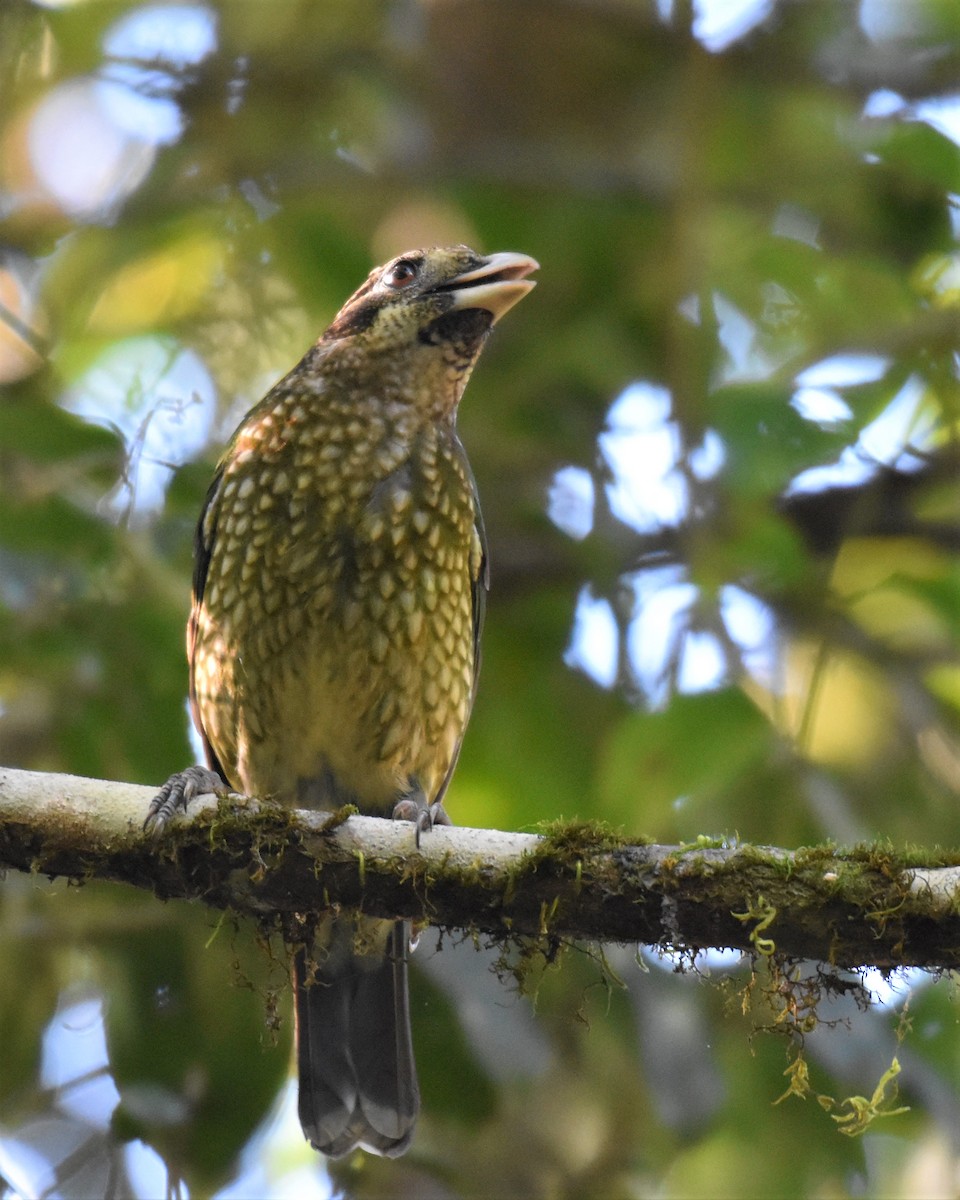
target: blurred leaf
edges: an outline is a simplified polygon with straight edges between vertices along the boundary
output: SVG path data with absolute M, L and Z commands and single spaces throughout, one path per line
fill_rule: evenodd
M 21 1120 L 30 1111 L 39 1074 L 44 1028 L 55 1012 L 58 990 L 56 952 L 52 945 L 43 948 L 32 945 L 28 954 L 25 949 L 28 940 L 23 936 L 29 908 L 29 897 L 24 895 L 24 889 L 14 884 L 6 898 L 0 928 L 0 954 L 6 967 L 0 974 L 0 1022 L 5 1048 L 0 1079 L 0 1104 L 8 1122 L 14 1115 Z
M 27 505 L 0 497 L 0 536 L 10 551 L 41 553 L 95 564 L 111 558 L 114 547 L 114 538 L 110 526 L 99 518 L 88 515 L 60 496 L 49 496 L 39 502 Z
M 599 785 L 605 806 L 620 820 L 631 820 L 631 828 L 646 831 L 675 823 L 670 811 L 680 803 L 696 797 L 701 805 L 737 785 L 743 774 L 771 750 L 771 729 L 753 704 L 736 688 L 696 695 L 676 696 L 662 713 L 630 715 L 622 719 L 606 745 L 599 773 Z
M 105 472 L 110 468 L 115 472 L 124 452 L 115 433 L 81 419 L 52 404 L 39 405 L 27 396 L 5 398 L 0 405 L 0 443 L 8 454 L 16 453 L 38 463 L 59 463 L 71 459 L 83 460 Z
M 467 1043 L 454 1008 L 445 994 L 425 973 L 413 970 L 411 980 L 411 1012 L 421 1091 L 426 1107 L 467 1126 L 478 1124 L 492 1117 L 496 1106 L 496 1088 Z
M 911 122 L 894 121 L 888 124 L 880 137 L 871 140 L 870 149 L 881 156 L 887 167 L 896 170 L 897 179 L 930 185 L 938 191 L 957 192 L 960 188 L 960 147 L 942 132 L 931 127 L 924 121 L 915 120 Z
M 765 384 L 749 385 L 730 385 L 716 390 L 709 399 L 708 420 L 721 434 L 728 457 L 724 470 L 724 478 L 730 488 L 744 498 L 777 495 L 802 468 L 831 460 L 849 440 L 849 433 L 840 429 L 825 429 L 803 418 L 790 404 L 791 392 Z
M 280 1084 L 288 1075 L 291 1021 L 285 971 L 269 962 L 265 948 L 257 944 L 249 925 L 233 930 L 227 917 L 216 936 L 211 937 L 211 918 L 204 912 L 187 910 L 179 921 L 120 938 L 100 937 L 100 949 L 108 965 L 111 1002 L 105 1015 L 110 1062 L 122 1102 L 113 1124 L 119 1134 L 142 1137 L 182 1166 L 192 1187 L 207 1190 L 225 1181 L 244 1144 L 268 1112 Z M 283 1022 L 277 1029 L 268 1024 L 267 1004 L 279 1004 Z

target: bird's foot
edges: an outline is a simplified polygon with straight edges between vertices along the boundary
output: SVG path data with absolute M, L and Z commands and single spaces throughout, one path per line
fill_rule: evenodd
M 171 776 L 151 801 L 143 827 L 157 836 L 161 833 L 171 818 L 179 810 L 185 812 L 190 802 L 197 796 L 212 793 L 224 794 L 228 789 L 218 773 L 196 764 Z
M 407 791 L 395 805 L 392 816 L 394 820 L 402 820 L 414 823 L 416 844 L 419 849 L 421 835 L 430 830 L 436 825 L 453 825 L 440 800 L 430 804 L 423 791 L 417 784 Z

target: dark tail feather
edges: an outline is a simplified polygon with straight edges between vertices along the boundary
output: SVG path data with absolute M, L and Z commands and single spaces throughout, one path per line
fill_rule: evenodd
M 299 1079 L 299 1114 L 305 1137 L 322 1153 L 335 1157 L 348 1153 L 358 1146 L 393 1158 L 409 1147 L 419 1110 L 419 1097 L 409 1020 L 407 957 L 408 929 L 402 921 L 390 924 L 383 951 L 355 954 L 356 922 L 348 918 L 333 920 L 328 939 L 320 937 L 315 951 L 298 951 L 293 964 L 297 1022 Z M 372 929 L 385 923 L 363 922 Z M 308 985 L 313 964 L 317 969 Z

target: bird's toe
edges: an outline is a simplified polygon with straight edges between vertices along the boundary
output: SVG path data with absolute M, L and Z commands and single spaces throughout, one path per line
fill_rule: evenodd
M 196 796 L 207 794 L 222 794 L 225 790 L 224 781 L 216 772 L 196 764 L 171 776 L 150 802 L 143 828 L 158 837 L 177 810 L 184 811 Z

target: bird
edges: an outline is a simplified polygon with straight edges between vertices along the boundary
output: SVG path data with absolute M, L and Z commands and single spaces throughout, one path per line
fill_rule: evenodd
M 320 811 L 352 804 L 363 814 L 413 821 L 419 835 L 449 820 L 443 805 L 475 697 L 489 568 L 476 483 L 455 426 L 460 398 L 492 328 L 534 285 L 535 259 L 509 251 L 485 256 L 461 245 L 411 250 L 374 269 L 296 366 L 243 419 L 219 462 L 195 532 L 192 606 L 187 631 L 191 711 L 207 761 L 173 775 L 150 803 L 145 825 L 156 835 L 198 794 L 228 790 Z M 293 957 L 300 1121 L 307 1141 L 331 1158 L 364 1149 L 393 1158 L 409 1148 L 421 1106 L 409 1019 L 407 971 L 410 931 L 406 922 L 321 912 L 313 941 L 296 948 Z

